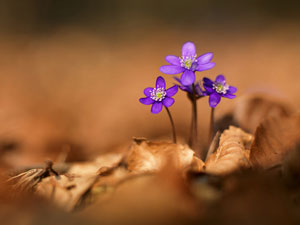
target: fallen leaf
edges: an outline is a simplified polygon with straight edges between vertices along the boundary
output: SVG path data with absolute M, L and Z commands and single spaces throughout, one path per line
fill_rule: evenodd
M 60 177 L 51 176 L 44 179 L 37 185 L 36 190 L 36 194 L 45 198 L 49 200 L 61 208 L 67 211 L 71 211 L 77 206 L 79 206 L 85 195 L 96 181 L 98 176 L 94 175 L 78 176 L 64 175 L 58 176 Z
M 98 180 L 97 181 L 93 186 L 91 190 L 91 194 L 93 199 L 97 199 L 97 202 L 102 203 L 104 203 L 110 200 L 114 194 L 114 193 L 116 189 L 120 185 L 128 180 L 135 178 L 138 174 L 131 174 L 126 168 L 122 167 L 117 167 L 112 169 L 109 173 L 101 173 Z
M 259 94 L 250 94 L 239 98 L 235 106 L 233 111 L 233 115 L 234 121 L 236 121 L 239 126 L 244 130 L 254 133 L 257 127 L 264 119 L 269 117 L 278 118 L 285 116 L 291 115 L 293 111 L 292 107 L 287 103 L 287 101 L 274 96 Z
M 216 151 L 219 145 L 219 141 L 221 134 L 221 132 L 219 131 L 217 131 L 213 139 L 210 144 L 209 148 L 206 155 L 205 161 L 207 161 L 207 160 L 210 156 L 211 155 Z
M 205 164 L 206 172 L 219 175 L 223 175 L 232 172 L 237 169 L 246 167 L 250 167 L 249 158 L 249 147 L 253 139 L 253 136 L 236 127 L 230 126 L 228 130 L 225 130 L 222 134 L 220 138 L 219 146 L 216 152 L 211 155 L 208 159 Z
M 195 156 L 195 152 L 186 145 L 178 144 L 174 144 L 166 142 L 152 142 L 144 140 L 140 141 L 134 141 L 131 147 L 127 156 L 127 162 L 129 171 L 136 173 L 149 172 L 156 172 L 160 170 L 164 165 L 172 160 L 176 167 L 182 169 L 202 170 L 204 164 L 203 161 Z
M 68 172 L 70 174 L 74 174 L 83 176 L 86 175 L 93 175 L 98 174 L 99 170 L 101 170 L 101 168 L 111 168 L 116 166 L 122 161 L 123 157 L 124 157 L 122 153 L 106 153 L 108 154 L 103 154 L 99 156 L 93 161 L 79 163 L 75 163 L 73 164 Z
M 261 123 L 257 129 L 255 133 L 255 137 L 253 143 L 251 147 L 250 156 L 250 160 L 253 166 L 255 167 L 267 169 L 282 163 L 282 162 L 289 152 L 295 147 L 297 143 L 300 139 L 300 113 L 292 116 L 287 117 L 275 118 L 270 118 Z
M 162 178 L 158 173 L 152 174 L 136 174 L 129 179 L 127 179 L 120 183 L 113 191 L 113 195 L 106 201 L 98 201 L 94 204 L 82 211 L 80 215 L 90 218 L 102 224 L 156 224 L 185 224 L 186 221 L 202 213 L 200 207 L 195 204 L 195 200 L 183 193 L 181 185 L 178 187 L 176 182 L 171 181 L 167 178 Z M 181 180 L 180 185 L 184 182 L 182 177 L 182 173 L 178 173 L 168 170 L 170 172 L 169 176 L 179 176 L 178 179 Z

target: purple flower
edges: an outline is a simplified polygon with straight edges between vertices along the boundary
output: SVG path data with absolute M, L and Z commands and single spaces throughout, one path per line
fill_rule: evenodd
M 194 83 L 195 79 L 195 71 L 201 71 L 208 70 L 214 67 L 216 63 L 212 62 L 209 61 L 211 61 L 213 57 L 213 53 L 209 52 L 197 57 L 195 44 L 191 42 L 186 42 L 182 47 L 182 56 L 180 57 L 172 55 L 169 55 L 165 58 L 167 62 L 171 64 L 172 65 L 169 65 L 161 66 L 160 70 L 162 73 L 169 74 L 177 74 L 182 73 L 181 78 L 181 83 L 186 86 L 187 85 L 191 85 Z
M 221 99 L 221 97 L 232 99 L 236 97 L 234 94 L 237 90 L 237 88 L 236 87 L 227 85 L 226 82 L 225 77 L 222 75 L 218 75 L 216 78 L 216 80 L 214 82 L 208 78 L 203 78 L 203 85 L 206 91 L 207 95 L 209 95 L 209 103 L 210 107 L 215 108 L 219 103 Z
M 175 95 L 178 91 L 178 86 L 176 85 L 173 86 L 168 89 L 165 89 L 165 81 L 163 77 L 159 76 L 156 81 L 156 87 L 154 88 L 148 88 L 144 89 L 145 98 L 140 98 L 139 101 L 143 104 L 147 105 L 151 105 L 152 104 L 151 112 L 155 114 L 161 112 L 163 106 L 168 107 L 172 106 L 175 100 L 171 97 Z
M 183 91 L 187 92 L 190 98 L 193 98 L 193 89 L 192 85 L 183 85 L 180 79 L 176 77 L 173 78 L 181 85 L 178 85 L 179 88 Z M 203 97 L 207 95 L 205 91 L 203 91 L 201 87 L 199 82 L 197 82 L 195 83 L 195 87 L 196 97 L 197 99 Z

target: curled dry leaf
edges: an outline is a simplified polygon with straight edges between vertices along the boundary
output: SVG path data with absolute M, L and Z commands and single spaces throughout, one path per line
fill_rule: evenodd
M 83 176 L 86 175 L 98 174 L 99 170 L 103 168 L 111 168 L 115 167 L 121 162 L 123 158 L 123 154 L 121 153 L 109 153 L 98 156 L 94 161 L 82 163 L 77 163 L 73 164 L 68 172 L 70 174 L 74 174 Z
M 72 165 L 68 172 L 68 175 L 62 175 L 58 180 L 54 177 L 50 177 L 42 181 L 37 187 L 36 193 L 53 201 L 57 205 L 61 207 L 67 211 L 71 211 L 78 205 L 80 205 L 81 200 L 84 200 L 85 193 L 86 193 L 92 189 L 98 194 L 99 190 L 105 189 L 105 193 L 108 186 L 112 186 L 111 182 L 112 183 L 124 177 L 126 173 L 121 169 L 117 169 L 123 158 L 123 153 L 109 153 L 98 156 L 94 161 L 82 163 L 76 163 Z M 99 176 L 101 176 L 101 183 L 94 186 L 95 183 L 99 180 Z M 111 176 L 104 177 L 107 179 L 103 179 L 102 174 L 108 174 Z M 105 185 L 103 183 L 106 181 Z M 116 171 L 114 170 L 116 167 Z M 109 177 L 110 179 L 106 178 Z
M 51 176 L 44 179 L 38 184 L 36 190 L 36 194 L 41 196 L 52 201 L 56 205 L 67 211 L 71 211 L 77 206 L 84 200 L 85 195 L 96 181 L 98 177 L 97 175 L 75 176 L 62 175 L 58 177 Z
M 266 118 L 270 117 L 279 118 L 283 116 L 288 116 L 293 112 L 292 107 L 283 100 L 280 99 L 273 96 L 260 94 L 252 94 L 250 95 L 246 95 L 238 99 L 233 112 L 234 121 L 238 123 L 241 128 L 252 133 L 254 133 L 258 125 Z
M 130 173 L 129 172 L 126 168 L 122 167 L 115 167 L 110 173 L 101 175 L 96 183 L 93 187 L 93 191 L 99 191 L 99 187 L 101 187 L 101 192 L 104 192 L 104 188 L 105 189 L 108 187 L 114 188 L 124 181 L 125 180 L 135 175 L 132 174 Z
M 265 169 L 270 168 L 282 163 L 282 162 L 289 152 L 295 147 L 297 143 L 300 139 L 300 113 L 292 116 L 279 118 L 270 118 L 261 123 L 257 129 L 255 133 L 255 137 L 251 149 L 250 156 L 250 160 L 254 167 L 265 168 Z
M 220 175 L 224 175 L 240 168 L 250 167 L 249 158 L 249 148 L 253 140 L 253 136 L 236 127 L 230 126 L 228 130 L 225 130 L 222 134 L 220 138 L 219 146 L 216 152 L 209 157 L 205 164 L 206 170 L 209 173 Z
M 190 169 L 198 171 L 202 170 L 204 164 L 202 160 L 196 157 L 194 151 L 190 149 L 187 145 L 167 143 L 168 142 L 151 142 L 144 140 L 140 141 L 134 141 L 131 147 L 127 156 L 128 169 L 134 173 L 147 172 L 155 172 L 159 170 L 167 163 L 171 160 L 177 168 L 184 169 Z
M 219 131 L 217 131 L 211 143 L 210 142 L 210 146 L 207 152 L 205 161 L 207 161 L 207 160 L 210 156 L 212 154 L 216 151 L 219 145 L 219 141 L 221 134 L 221 132 Z

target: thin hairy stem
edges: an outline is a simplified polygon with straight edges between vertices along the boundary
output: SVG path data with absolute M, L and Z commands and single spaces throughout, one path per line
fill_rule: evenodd
M 196 151 L 198 150 L 198 132 L 197 125 L 198 127 L 197 116 L 197 102 L 195 86 L 193 83 L 192 87 L 193 91 L 192 97 L 190 99 L 192 103 L 192 119 L 191 126 L 190 141 L 190 145 L 193 150 Z
M 194 140 L 193 142 L 194 134 L 194 113 L 193 106 L 194 108 L 193 103 L 192 97 L 191 99 L 189 96 L 190 102 L 191 100 L 192 109 L 191 122 L 190 126 L 189 139 L 188 143 L 190 147 L 191 146 L 192 148 L 193 144 Z
M 209 146 L 213 138 L 214 132 L 214 108 L 211 108 L 210 123 L 209 133 L 208 140 L 208 141 Z
M 173 143 L 177 144 L 175 143 L 177 143 L 176 132 L 174 122 L 171 114 L 168 108 L 166 106 L 165 108 L 169 117 L 172 129 Z

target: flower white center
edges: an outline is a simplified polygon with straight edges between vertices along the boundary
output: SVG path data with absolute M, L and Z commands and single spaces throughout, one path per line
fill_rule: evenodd
M 153 88 L 153 90 L 152 90 L 150 98 L 154 100 L 155 101 L 161 101 L 165 98 L 167 93 L 166 92 L 164 89 L 165 88 Z
M 213 89 L 218 93 L 226 94 L 228 89 L 229 89 L 229 84 L 228 86 L 225 82 L 224 84 L 222 83 L 214 83 L 213 85 Z
M 190 69 L 194 62 L 197 62 L 197 58 L 196 60 L 197 55 L 193 55 L 195 56 L 190 57 L 192 56 L 184 56 L 180 57 L 181 68 L 182 67 L 183 67 L 187 69 Z

